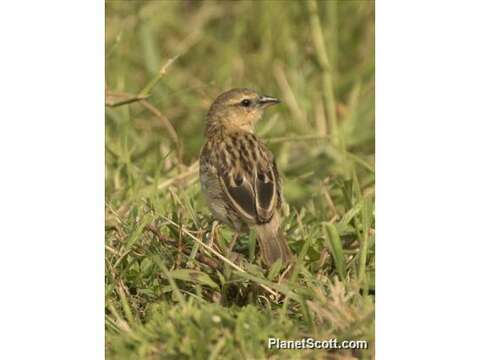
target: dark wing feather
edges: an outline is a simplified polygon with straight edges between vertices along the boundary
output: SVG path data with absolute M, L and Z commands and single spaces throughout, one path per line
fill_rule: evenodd
M 272 155 L 266 147 L 255 137 L 251 133 L 246 136 L 237 136 L 233 143 L 238 146 L 226 147 L 223 154 L 224 158 L 229 158 L 229 162 L 225 160 L 221 161 L 223 166 L 220 172 L 220 182 L 224 192 L 232 207 L 245 222 L 257 224 L 264 223 L 270 221 L 280 200 L 279 195 L 279 182 L 277 169 Z M 244 150 L 249 147 L 250 151 Z M 256 146 L 256 150 L 251 148 Z
M 245 181 L 239 184 L 234 181 L 229 181 L 229 178 L 227 176 L 223 176 L 220 180 L 225 193 L 232 204 L 234 208 L 237 212 L 245 221 L 250 222 L 255 222 L 256 217 L 255 200 L 254 190 L 252 188 L 249 182 Z
M 277 201 L 276 207 L 279 209 L 282 207 L 283 199 L 281 178 L 279 174 L 275 159 L 272 159 L 272 169 L 275 182 Z
M 262 223 L 267 222 L 271 219 L 275 205 L 277 197 L 276 196 L 276 185 L 274 176 L 271 170 L 268 172 L 263 172 L 259 171 L 256 175 L 255 183 L 256 203 L 256 207 L 257 211 L 258 221 Z
M 264 174 L 258 174 L 256 180 L 256 188 L 257 202 L 257 206 L 263 209 L 269 209 L 274 198 L 275 187 L 275 183 L 271 180 Z

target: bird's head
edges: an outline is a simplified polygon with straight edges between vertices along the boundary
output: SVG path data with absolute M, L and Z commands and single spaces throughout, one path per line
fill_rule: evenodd
M 222 128 L 228 130 L 233 130 L 240 129 L 252 132 L 256 123 L 262 116 L 265 109 L 270 106 L 280 103 L 279 99 L 269 96 L 260 95 L 253 90 L 247 89 L 233 89 L 223 93 L 215 99 L 210 108 L 208 114 L 207 133 L 209 128 Z

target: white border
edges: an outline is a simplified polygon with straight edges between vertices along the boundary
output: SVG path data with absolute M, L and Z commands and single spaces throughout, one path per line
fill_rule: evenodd
M 0 147 L 1 168 L 0 177 L 0 275 L 1 279 L 0 312 L 0 359 L 101 359 L 104 355 L 103 225 L 104 221 L 104 91 L 104 6 L 102 2 L 42 1 L 7 1 L 2 4 L 0 12 L 0 80 L 1 84 Z
M 376 331 L 376 355 L 381 359 L 466 359 L 475 357 L 479 323 L 479 275 L 478 258 L 480 239 L 478 227 L 479 219 L 480 152 L 479 145 L 480 130 L 479 97 L 480 92 L 479 9 L 477 1 L 439 1 L 393 2 L 377 1 L 376 12 L 376 162 L 377 167 L 376 210 L 377 229 L 376 236 Z

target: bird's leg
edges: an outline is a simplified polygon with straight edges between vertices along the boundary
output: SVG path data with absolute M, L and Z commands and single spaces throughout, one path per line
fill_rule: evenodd
M 216 229 L 216 228 L 218 225 L 217 220 L 213 221 L 211 228 L 208 244 L 209 247 L 213 247 L 212 246 L 214 242 L 214 240 Z
M 229 245 L 228 249 L 229 253 L 231 253 L 240 235 L 236 232 L 234 233 L 236 234 L 234 234 L 230 244 Z
M 215 220 L 212 224 L 208 245 L 209 247 L 213 247 L 214 244 L 218 244 L 218 233 L 219 225 L 218 221 Z
M 239 233 L 235 233 L 228 247 L 228 257 L 235 263 L 239 265 L 243 262 L 245 261 L 246 263 L 247 259 L 243 254 L 233 251 L 235 245 L 240 236 L 240 234 Z

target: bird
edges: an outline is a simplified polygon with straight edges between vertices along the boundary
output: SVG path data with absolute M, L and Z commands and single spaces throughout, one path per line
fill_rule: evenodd
M 273 154 L 261 140 L 254 133 L 255 124 L 261 119 L 265 109 L 282 101 L 272 96 L 259 95 L 256 91 L 245 88 L 235 88 L 221 94 L 213 102 L 208 110 L 204 135 L 206 140 L 200 151 L 199 166 L 199 174 L 202 192 L 206 198 L 209 209 L 218 222 L 226 225 L 236 232 L 235 240 L 241 234 L 249 232 L 250 228 L 255 229 L 261 257 L 264 264 L 271 266 L 280 259 L 283 267 L 294 263 L 294 257 L 284 235 L 280 232 L 281 218 L 280 211 L 283 203 L 282 184 Z

